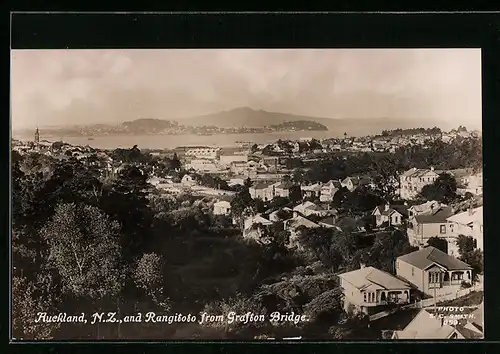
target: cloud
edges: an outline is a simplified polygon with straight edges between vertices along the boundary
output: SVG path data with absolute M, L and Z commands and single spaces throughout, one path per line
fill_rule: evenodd
M 388 117 L 406 119 L 432 118 L 439 122 L 481 127 L 481 85 L 480 50 L 472 49 L 270 49 L 214 50 L 158 50 L 25 50 L 13 51 L 11 73 L 12 123 L 15 128 L 51 125 L 119 122 L 143 117 L 172 118 L 202 114 L 243 106 L 260 109 L 323 117 L 352 117 L 375 118 Z

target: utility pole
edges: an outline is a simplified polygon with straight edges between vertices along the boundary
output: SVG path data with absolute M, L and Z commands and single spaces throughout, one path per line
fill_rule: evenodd
M 434 311 L 436 315 L 437 306 L 436 291 L 436 287 L 434 282 Z M 433 277 L 434 276 L 431 276 L 431 280 Z M 436 273 L 432 273 L 430 274 L 434 274 Z

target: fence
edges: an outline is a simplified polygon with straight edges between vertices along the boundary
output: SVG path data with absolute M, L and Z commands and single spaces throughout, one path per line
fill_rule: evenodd
M 425 299 L 408 304 L 397 307 L 397 308 L 377 313 L 369 317 L 370 321 L 374 321 L 379 319 L 393 314 L 398 311 L 407 309 L 416 308 L 424 308 L 433 306 L 438 303 L 445 301 L 453 300 L 467 295 L 475 291 L 482 291 L 483 289 L 482 276 L 479 281 L 475 283 L 472 287 L 464 289 L 459 290 L 455 292 L 451 292 L 443 295 L 437 296 L 436 299 L 432 298 Z

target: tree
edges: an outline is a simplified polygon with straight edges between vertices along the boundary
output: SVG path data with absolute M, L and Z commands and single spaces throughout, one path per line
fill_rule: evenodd
M 442 251 L 447 254 L 448 252 L 448 243 L 446 239 L 440 238 L 436 236 L 431 238 L 427 241 L 427 243 L 428 245 L 436 248 Z
M 350 236 L 340 231 L 329 229 L 319 228 L 321 229 L 306 229 L 300 230 L 299 239 L 300 243 L 307 249 L 312 252 L 319 261 L 321 261 L 324 266 L 334 271 L 335 272 L 339 270 L 345 262 L 351 256 L 354 245 Z
M 121 277 L 122 271 L 120 264 L 119 226 L 100 210 L 93 206 L 70 204 L 62 204 L 57 206 L 53 217 L 40 232 L 43 239 L 48 245 L 49 257 L 49 262 L 57 271 L 60 276 L 65 290 L 77 297 L 86 297 L 94 299 L 101 299 L 106 296 L 115 296 L 120 292 L 122 281 Z
M 473 237 L 461 235 L 459 235 L 457 239 L 457 244 L 460 256 L 460 260 L 470 265 L 473 269 L 474 278 L 475 277 L 483 272 L 484 267 L 483 260 L 483 253 L 476 248 L 476 242 Z
M 181 169 L 182 165 L 177 155 L 177 153 L 174 153 L 173 157 L 170 163 L 171 168 L 175 170 L 179 170 Z
M 484 267 L 484 257 L 483 252 L 477 249 L 476 249 L 471 252 L 466 254 L 466 255 L 461 257 L 461 260 L 468 264 L 472 267 L 473 275 L 476 280 L 478 275 L 483 273 Z
M 38 313 L 42 312 L 46 312 L 50 313 L 55 310 L 54 305 L 54 293 L 39 291 L 43 290 L 42 283 L 30 281 L 25 277 L 14 276 L 12 279 L 12 334 L 15 339 L 31 340 L 49 339 L 53 338 L 54 333 L 60 325 L 60 323 L 54 322 L 42 322 L 44 321 L 35 322 L 38 317 Z
M 122 231 L 122 249 L 124 257 L 130 260 L 146 252 L 152 241 L 152 237 L 151 228 L 153 220 L 153 216 L 149 207 L 149 201 L 147 197 L 147 191 L 152 189 L 151 185 L 147 182 L 147 176 L 135 166 L 127 165 L 119 172 L 117 177 L 112 183 L 109 189 L 105 190 L 101 199 L 100 205 L 104 211 L 120 224 Z
M 436 200 L 445 203 L 449 203 L 456 199 L 457 182 L 453 176 L 447 173 L 441 173 L 433 184 L 427 185 L 422 188 L 421 195 L 427 200 Z
M 206 321 L 201 324 L 205 326 L 223 329 L 227 332 L 235 332 L 245 326 L 251 327 L 256 326 L 262 326 L 263 322 L 250 322 L 246 325 L 241 321 L 234 321 L 230 324 L 227 317 L 230 312 L 241 315 L 249 312 L 256 316 L 263 315 L 265 310 L 262 308 L 255 302 L 241 294 L 238 294 L 231 298 L 213 303 L 207 304 L 202 311 L 202 314 L 218 316 L 222 315 L 224 317 L 224 321 L 213 321 L 215 322 Z
M 233 199 L 230 204 L 231 204 L 231 212 L 234 217 L 239 218 L 244 210 L 249 207 L 253 204 L 253 202 L 248 189 L 247 187 L 243 187 L 240 191 L 238 191 Z
M 456 242 L 457 242 L 458 250 L 459 254 L 463 257 L 470 253 L 474 251 L 475 247 L 475 243 L 474 238 L 469 236 L 459 235 Z
M 316 321 L 332 323 L 338 323 L 338 321 L 343 312 L 342 306 L 343 298 L 342 288 L 338 287 L 324 292 L 315 298 L 304 307 L 304 312 L 309 319 L 309 321 Z
M 169 306 L 164 296 L 163 285 L 163 268 L 164 262 L 162 257 L 154 253 L 150 253 L 148 254 L 144 254 L 138 262 L 134 274 L 134 279 L 137 287 L 142 290 L 153 299 L 154 303 L 160 306 L 164 310 L 168 310 Z
M 293 202 L 295 203 L 301 201 L 302 199 L 302 191 L 299 185 L 294 185 L 290 187 L 289 194 L 289 199 Z

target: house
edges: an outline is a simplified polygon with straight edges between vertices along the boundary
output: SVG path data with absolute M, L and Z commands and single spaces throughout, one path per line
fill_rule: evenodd
M 284 222 L 284 229 L 290 232 L 288 247 L 292 248 L 296 247 L 300 249 L 302 248 L 299 242 L 300 232 L 302 228 L 312 229 L 322 227 L 319 224 L 301 215 L 295 215 L 294 217 Z
M 403 219 L 408 217 L 408 210 L 407 206 L 403 205 L 394 205 L 384 204 L 386 205 L 376 206 L 372 213 L 372 216 L 375 216 L 375 222 L 377 227 L 385 223 L 389 225 L 399 226 L 403 224 Z
M 219 159 L 219 164 L 222 166 L 228 166 L 235 162 L 248 162 L 248 150 L 237 147 L 232 147 L 230 148 L 222 148 L 218 151 Z
M 453 215 L 453 209 L 447 206 L 445 207 L 441 207 L 436 210 L 432 209 L 432 211 L 430 212 L 419 214 L 408 219 L 407 232 L 409 243 L 413 246 L 420 246 L 418 247 L 426 246 L 429 239 L 435 237 L 448 238 L 449 231 L 448 228 L 448 218 Z
M 426 309 L 422 309 L 410 323 L 402 330 L 393 332 L 392 339 L 414 340 L 435 339 L 435 340 L 442 339 L 480 339 L 484 337 L 483 333 L 469 321 L 460 319 L 459 324 L 451 325 L 445 322 L 445 318 L 441 315 L 433 313 L 431 310 Z
M 467 264 L 451 256 L 432 246 L 429 246 L 417 251 L 401 256 L 396 259 L 396 274 L 408 281 L 424 293 L 434 297 L 454 295 L 461 287 L 463 281 L 472 283 L 472 268 Z
M 218 152 L 220 149 L 218 147 L 198 146 L 194 146 L 192 147 L 188 147 L 184 148 L 184 152 L 185 156 L 194 157 L 192 158 L 201 159 L 207 159 L 214 160 L 217 158 Z
M 408 215 L 410 218 L 413 217 L 417 215 L 430 213 L 442 207 L 447 206 L 437 201 L 428 201 L 424 203 L 417 205 L 412 205 L 412 206 L 408 208 Z
M 249 192 L 251 197 L 254 199 L 261 199 L 265 201 L 274 199 L 274 187 L 275 183 L 265 182 L 259 182 L 249 188 Z
M 219 198 L 219 199 L 213 206 L 213 211 L 214 215 L 223 215 L 227 216 L 230 215 L 231 211 L 231 199 L 233 198 L 228 197 L 230 198 L 225 197 L 227 198 Z
M 481 206 L 476 208 L 470 208 L 464 212 L 456 214 L 447 218 L 449 234 L 449 237 L 456 239 L 460 235 L 473 237 L 477 248 L 483 250 L 483 207 Z M 456 245 L 453 248 L 458 255 L 458 249 Z
M 290 195 L 290 191 L 294 186 L 294 184 L 290 182 L 284 182 L 275 186 L 274 195 L 276 197 L 281 197 L 288 198 Z
M 311 185 L 305 186 L 307 185 L 302 185 L 301 188 L 302 191 L 304 196 L 309 197 L 313 197 L 315 198 L 320 197 L 321 191 L 321 187 L 322 187 L 321 183 L 317 182 L 317 183 Z
M 352 192 L 353 191 L 360 186 L 362 186 L 370 184 L 370 180 L 368 178 L 364 177 L 347 177 L 341 182 L 341 186 L 346 188 L 350 191 Z
M 245 179 L 241 178 L 231 178 L 228 182 L 228 186 L 232 187 L 234 186 L 241 185 L 241 186 L 245 185 Z
M 254 170 L 257 168 L 248 162 L 232 162 L 230 165 L 230 172 L 235 175 L 244 175 L 249 172 L 248 171 L 253 169 Z
M 298 205 L 293 208 L 294 214 L 295 215 L 302 215 L 307 217 L 308 216 L 313 215 L 324 216 L 328 215 L 329 211 L 325 210 L 321 207 L 312 202 L 308 201 L 306 201 Z
M 400 177 L 400 198 L 409 200 L 415 198 L 421 191 L 424 186 L 434 183 L 437 178 L 439 177 L 440 171 L 435 171 L 433 167 L 429 169 L 421 169 L 413 168 L 403 173 Z
M 470 168 L 464 168 L 462 169 L 448 170 L 447 172 L 452 175 L 455 179 L 457 183 L 458 186 L 466 186 L 469 182 L 470 178 L 473 174 L 473 170 Z
M 344 296 L 344 305 L 346 312 L 353 306 L 355 312 L 363 312 L 367 314 L 371 312 L 370 308 L 392 304 L 406 304 L 410 302 L 410 294 L 411 286 L 406 282 L 388 273 L 372 267 L 366 267 L 362 266 L 360 269 L 338 275 Z
M 470 193 L 474 195 L 481 195 L 483 192 L 483 176 L 481 172 L 475 174 L 471 173 L 470 175 L 465 176 L 461 178 L 460 183 L 457 183 L 457 194 L 461 195 L 465 195 L 466 193 Z
M 484 333 L 484 300 L 474 312 L 473 310 L 472 315 L 473 317 L 470 322 L 476 328 L 482 333 Z
M 249 239 L 259 240 L 262 236 L 265 228 L 273 225 L 273 222 L 267 219 L 259 214 L 251 215 L 245 218 L 243 225 L 243 237 Z
M 332 209 L 328 212 L 330 213 L 319 220 L 318 219 L 318 224 L 323 227 L 331 228 L 335 228 L 340 231 L 342 231 L 342 229 L 337 226 L 336 225 L 336 224 L 338 220 L 338 214 L 337 210 L 333 209 Z
M 336 193 L 341 189 L 342 189 L 342 185 L 340 181 L 331 180 L 322 186 L 320 190 L 320 201 L 323 202 L 329 202 L 333 201 L 333 198 Z
M 186 163 L 186 168 L 201 172 L 216 172 L 218 169 L 217 165 L 211 160 L 205 159 L 192 159 L 187 165 Z
M 196 184 L 196 181 L 193 176 L 189 175 L 190 174 L 186 174 L 182 177 L 181 182 L 181 184 L 185 186 L 192 186 Z

